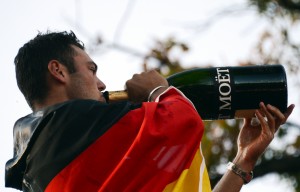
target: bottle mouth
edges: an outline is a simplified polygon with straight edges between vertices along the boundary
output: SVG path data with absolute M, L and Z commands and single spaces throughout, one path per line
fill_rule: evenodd
M 109 95 L 108 91 L 104 91 L 103 93 L 102 91 L 102 94 L 105 99 L 106 103 L 109 103 Z

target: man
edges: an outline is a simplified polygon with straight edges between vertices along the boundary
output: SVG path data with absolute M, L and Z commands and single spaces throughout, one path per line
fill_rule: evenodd
M 45 34 L 39 34 L 20 49 L 15 59 L 17 83 L 33 112 L 17 121 L 14 127 L 14 157 L 6 163 L 6 186 L 26 191 L 168 191 L 211 191 L 204 161 L 199 148 L 204 129 L 202 121 L 191 102 L 177 89 L 169 86 L 167 81 L 154 70 L 135 75 L 125 83 L 130 101 L 107 104 L 101 91 L 105 90 L 105 85 L 96 75 L 98 67 L 85 51 L 82 43 L 78 40 L 73 32 L 49 32 Z M 261 125 L 251 126 L 250 119 L 246 119 L 238 140 L 238 152 L 229 169 L 213 191 L 239 191 L 243 185 L 251 180 L 251 173 L 257 160 L 272 140 L 279 126 L 286 121 L 293 109 L 294 105 L 290 106 L 284 115 L 275 107 L 261 103 L 260 108 L 256 113 Z

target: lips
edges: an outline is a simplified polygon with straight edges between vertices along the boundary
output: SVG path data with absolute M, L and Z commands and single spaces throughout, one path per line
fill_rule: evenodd
M 108 103 L 107 97 L 105 93 L 106 92 L 100 92 L 100 96 L 99 101 L 102 102 Z

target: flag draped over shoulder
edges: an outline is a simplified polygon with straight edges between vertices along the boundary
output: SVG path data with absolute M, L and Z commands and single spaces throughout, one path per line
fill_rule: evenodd
M 160 97 L 161 102 L 146 103 L 140 108 L 129 113 L 120 120 L 59 174 L 53 180 L 48 186 L 47 191 L 56 191 L 65 187 L 64 191 L 79 191 L 83 190 L 92 191 L 126 191 L 130 192 L 139 191 L 186 191 L 190 189 L 195 190 L 209 191 L 210 187 L 204 162 L 201 154 L 199 150 L 200 140 L 203 133 L 203 125 L 197 113 L 189 102 L 174 90 L 169 90 L 167 94 Z M 91 186 L 84 186 L 85 182 L 89 183 L 89 180 L 99 181 L 99 185 Z M 83 169 L 79 167 L 88 162 Z M 67 182 L 64 178 L 69 178 Z M 69 185 L 65 185 L 66 181 Z
M 65 149 L 60 149 L 59 158 L 56 154 L 52 146 L 48 149 L 43 149 L 44 158 L 51 158 L 51 163 L 41 163 L 38 169 L 26 175 L 32 179 L 43 183 L 41 189 L 47 192 L 81 191 L 116 192 L 120 191 L 125 192 L 153 192 L 161 191 L 168 192 L 172 191 L 177 192 L 210 191 L 210 186 L 204 161 L 201 152 L 200 145 L 204 127 L 201 119 L 191 103 L 180 92 L 174 88 L 170 88 L 158 98 L 159 102 L 154 102 L 144 103 L 139 107 L 131 109 L 121 117 L 107 124 L 111 124 L 108 128 L 96 137 L 98 133 L 94 131 L 101 129 L 99 122 L 90 122 L 87 133 L 84 140 L 77 141 L 78 137 L 74 133 L 74 137 L 72 145 L 65 145 Z M 86 139 L 91 136 L 95 137 L 90 143 L 84 145 L 83 149 L 78 152 L 77 148 L 82 146 Z M 55 170 L 55 164 L 61 165 L 60 160 L 66 158 L 68 159 L 61 168 Z M 43 175 L 54 175 L 49 178 L 42 180 Z M 77 124 L 72 124 L 74 130 L 80 129 Z M 84 125 L 83 119 L 77 119 L 80 125 Z M 59 147 L 58 143 L 52 143 L 57 151 Z M 75 153 L 74 158 L 69 158 L 69 153 Z M 85 121 L 89 120 L 89 113 L 87 113 Z M 88 111 L 92 110 L 94 115 L 93 107 L 89 107 Z M 43 159 L 38 157 L 35 161 Z M 29 168 L 34 165 L 33 161 Z M 36 155 L 41 156 L 37 151 Z M 37 180 L 36 176 L 40 176 Z

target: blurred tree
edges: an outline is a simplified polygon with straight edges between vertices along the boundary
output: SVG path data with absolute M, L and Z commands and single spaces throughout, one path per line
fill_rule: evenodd
M 264 17 L 268 19 L 272 26 L 272 27 L 266 29 L 265 31 L 258 40 L 257 46 L 254 50 L 254 54 L 249 59 L 249 64 L 256 63 L 263 63 L 267 64 L 278 63 L 284 64 L 289 71 L 290 76 L 289 77 L 294 79 L 294 83 L 299 86 L 300 55 L 300 42 L 298 33 L 293 34 L 295 28 L 299 27 L 300 11 L 300 0 L 249 0 L 250 6 L 256 7 L 258 12 Z M 288 124 L 287 126 L 280 130 L 278 137 L 282 144 L 280 149 L 269 148 L 266 152 L 256 170 L 256 174 L 261 175 L 267 171 L 271 171 L 279 173 L 282 177 L 287 178 L 293 183 L 296 191 L 300 192 L 300 167 L 298 164 L 300 160 L 300 148 L 299 125 Z M 284 142 L 290 135 L 293 135 L 293 139 L 290 143 Z
M 266 28 L 264 33 L 260 37 L 252 55 L 254 55 L 249 59 L 249 63 L 257 63 L 257 62 L 266 64 L 275 63 L 279 63 L 284 64 L 289 71 L 294 75 L 298 75 L 300 68 L 300 41 L 297 31 L 295 35 L 294 33 L 298 26 L 299 28 L 300 10 L 300 0 L 249 0 L 249 5 L 256 8 L 259 14 L 263 17 L 269 20 L 272 27 Z M 295 82 L 299 84 L 299 77 L 294 79 L 298 82 Z
M 187 52 L 189 50 L 188 46 L 184 43 L 180 42 L 177 42 L 174 37 L 170 37 L 163 41 L 156 40 L 154 47 L 150 50 L 150 51 L 144 58 L 144 62 L 143 67 L 144 71 L 146 71 L 152 68 L 157 68 L 158 71 L 165 76 L 169 76 L 170 75 L 184 70 L 185 69 L 182 65 L 178 58 L 171 57 L 172 53 L 175 49 L 183 52 Z M 152 63 L 156 64 L 156 67 L 155 65 L 154 67 Z
M 249 0 L 250 5 L 254 5 L 260 13 L 268 16 L 269 17 L 274 18 L 280 16 L 289 16 L 292 20 L 296 20 L 299 19 L 300 13 L 300 1 L 298 0 Z

